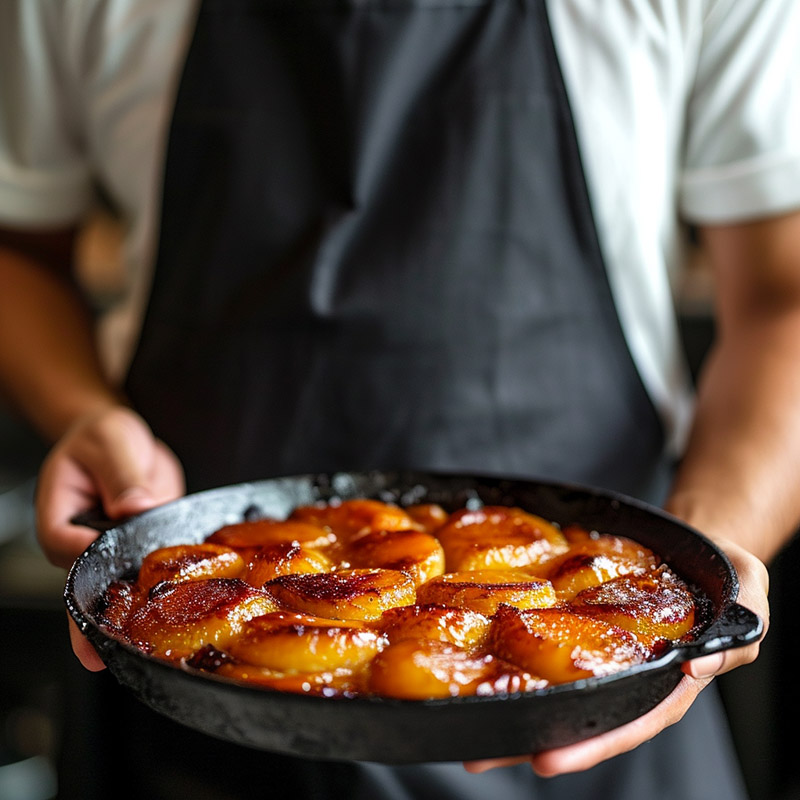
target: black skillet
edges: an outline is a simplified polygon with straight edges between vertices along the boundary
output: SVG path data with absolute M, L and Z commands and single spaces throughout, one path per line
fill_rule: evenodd
M 65 590 L 67 609 L 119 682 L 153 709 L 196 730 L 242 745 L 304 757 L 401 763 L 466 760 L 522 754 L 579 741 L 625 723 L 647 712 L 668 695 L 681 679 L 681 663 L 692 658 L 753 642 L 761 636 L 763 626 L 757 616 L 736 603 L 739 579 L 727 557 L 707 538 L 659 510 L 617 494 L 567 484 L 470 476 L 401 472 L 370 472 L 288 477 L 226 487 L 195 494 L 121 522 L 106 530 L 76 561 L 69 574 Z M 222 525 L 260 516 L 285 517 L 295 506 L 321 500 L 369 497 L 400 503 L 436 502 L 451 511 L 466 505 L 497 504 L 518 506 L 562 525 L 574 523 L 591 529 L 628 536 L 653 549 L 704 598 L 705 627 L 693 641 L 676 646 L 661 657 L 618 674 L 515 695 L 422 701 L 403 701 L 374 697 L 325 698 L 278 692 L 241 684 L 165 664 L 109 636 L 99 628 L 92 612 L 96 601 L 109 583 L 136 570 L 145 554 L 159 546 L 199 542 Z

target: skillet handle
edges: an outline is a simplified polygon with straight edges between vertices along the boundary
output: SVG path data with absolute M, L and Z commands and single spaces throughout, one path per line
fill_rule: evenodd
M 124 522 L 128 517 L 116 519 L 110 519 L 104 511 L 101 506 L 95 506 L 74 516 L 70 521 L 72 525 L 79 525 L 91 528 L 102 533 Z
M 728 649 L 745 646 L 755 642 L 763 636 L 764 628 L 763 621 L 753 612 L 737 603 L 732 603 L 724 609 L 720 615 L 701 635 L 700 640 L 688 643 L 680 648 L 682 659 L 687 660 Z

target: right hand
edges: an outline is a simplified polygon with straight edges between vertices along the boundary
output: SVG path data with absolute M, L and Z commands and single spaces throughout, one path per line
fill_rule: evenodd
M 77 556 L 98 536 L 97 531 L 70 522 L 76 515 L 100 505 L 111 520 L 138 513 L 182 496 L 185 490 L 182 467 L 173 452 L 155 436 L 141 417 L 125 406 L 113 406 L 77 420 L 49 453 L 40 471 L 36 497 L 37 534 L 45 555 L 56 566 L 69 567 Z M 86 668 L 95 670 L 104 668 L 99 658 L 70 619 L 73 649 Z

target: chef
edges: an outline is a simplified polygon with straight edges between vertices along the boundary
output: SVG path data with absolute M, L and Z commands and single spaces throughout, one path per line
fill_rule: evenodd
M 0 9 L 0 320 L 0 385 L 54 447 L 40 475 L 37 506 L 41 544 L 53 562 L 67 565 L 95 535 L 68 520 L 99 500 L 111 516 L 130 514 L 196 489 L 283 474 L 344 469 L 417 468 L 564 479 L 615 489 L 664 506 L 722 544 L 741 573 L 740 601 L 767 619 L 765 564 L 800 522 L 800 501 L 787 483 L 800 456 L 800 92 L 790 82 L 800 71 L 793 31 L 800 29 L 800 6 L 790 0 L 655 1 L 511 0 L 114 0 L 50 4 L 9 0 Z M 743 798 L 720 708 L 708 684 L 715 675 L 756 657 L 755 646 L 688 663 L 682 683 L 662 705 L 635 723 L 578 745 L 511 761 L 404 766 L 310 762 L 247 751 L 177 728 L 117 695 L 108 707 L 109 758 L 119 758 L 132 794 L 169 798 L 193 785 L 207 797 L 487 798 Z M 69 281 L 74 234 L 98 188 L 125 221 L 129 292 L 103 321 L 98 343 L 84 302 Z M 719 339 L 692 401 L 670 300 L 689 224 L 698 234 L 716 280 Z M 75 650 L 89 668 L 100 667 L 98 658 L 78 636 Z

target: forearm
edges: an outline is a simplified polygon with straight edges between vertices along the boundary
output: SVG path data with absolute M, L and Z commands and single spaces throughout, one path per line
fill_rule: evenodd
M 66 277 L 56 273 L 22 253 L 0 246 L 0 386 L 3 393 L 47 440 L 56 441 L 76 419 L 119 402 L 115 392 L 103 376 L 94 342 L 92 318 L 79 293 Z
M 670 511 L 704 532 L 733 540 L 767 563 L 780 549 L 800 523 L 800 494 L 795 483 L 800 472 L 800 311 L 787 308 L 778 314 L 757 315 L 723 331 L 720 342 L 713 348 L 699 384 L 696 416 L 687 450 L 679 470 L 667 506 Z

